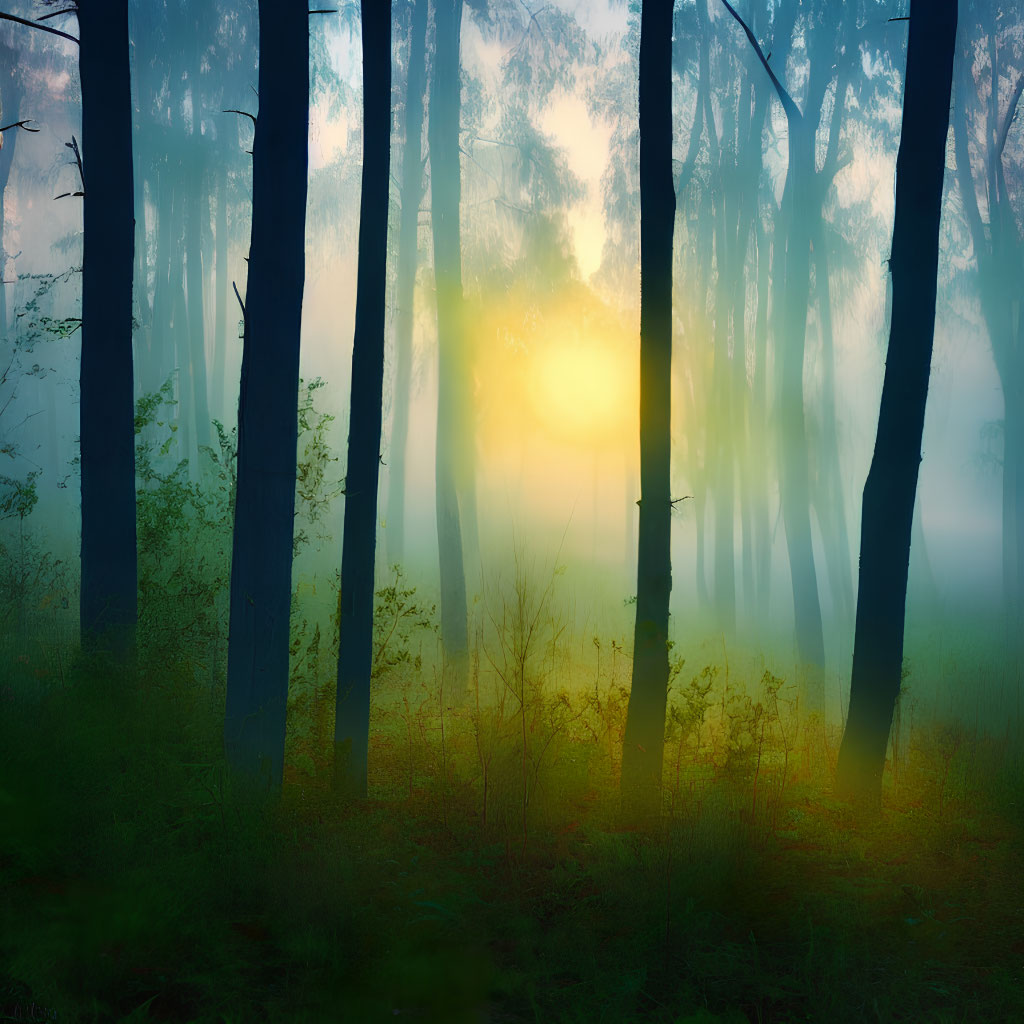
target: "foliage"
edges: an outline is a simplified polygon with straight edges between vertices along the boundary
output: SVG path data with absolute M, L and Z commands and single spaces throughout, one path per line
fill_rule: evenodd
M 12 1015 L 33 1005 L 60 1020 L 292 1021 L 421 1019 L 431 1021 L 712 1021 L 1013 1020 L 1024 1014 L 1018 960 L 1024 851 L 1016 808 L 1024 792 L 1024 736 L 991 737 L 939 725 L 914 728 L 899 788 L 886 787 L 886 820 L 859 822 L 831 798 L 827 770 L 803 770 L 801 739 L 789 732 L 786 682 L 768 672 L 746 695 L 743 681 L 714 664 L 673 684 L 671 728 L 685 732 L 686 757 L 702 765 L 702 793 L 684 786 L 676 808 L 653 833 L 620 830 L 615 776 L 604 771 L 603 730 L 618 731 L 626 709 L 612 698 L 630 666 L 619 645 L 587 638 L 589 664 L 546 593 L 523 576 L 488 596 L 496 622 L 477 637 L 510 681 L 490 677 L 486 653 L 477 671 L 506 694 L 504 725 L 493 702 L 448 705 L 411 657 L 378 677 L 371 745 L 371 801 L 342 807 L 289 761 L 283 798 L 276 807 L 256 808 L 232 795 L 221 757 L 219 699 L 178 660 L 144 661 L 134 675 L 79 662 L 61 678 L 45 644 L 23 660 L 5 658 L 0 713 L 0 875 L 7 926 L 0 933 L 0 999 Z M 788 784 L 769 815 L 767 760 L 775 772 L 792 743 Z M 522 708 L 525 696 L 529 834 L 521 828 Z M 478 738 L 492 751 L 489 812 L 484 820 Z M 378 606 L 407 608 L 413 587 L 397 576 Z M 746 752 L 764 732 L 761 768 Z M 666 790 L 675 767 L 666 758 Z
M 157 392 L 144 395 L 137 400 L 135 421 L 140 604 L 139 641 L 143 647 L 170 655 L 188 651 L 196 672 L 216 682 L 223 672 L 229 609 L 230 562 L 236 477 L 236 427 L 229 431 L 216 419 L 213 424 L 217 444 L 201 447 L 199 473 L 191 472 L 187 459 L 175 460 L 172 453 L 177 426 L 174 417 L 173 381 L 168 378 Z M 333 417 L 317 409 L 317 395 L 325 383 L 320 378 L 300 383 L 295 545 L 295 554 L 311 543 L 309 531 L 315 528 L 321 545 L 333 501 L 340 492 L 340 484 L 329 479 L 328 468 L 334 460 L 325 437 Z

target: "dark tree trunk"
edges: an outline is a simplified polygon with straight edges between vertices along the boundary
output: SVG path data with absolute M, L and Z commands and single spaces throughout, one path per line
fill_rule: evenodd
M 912 0 L 901 140 L 897 163 L 895 219 L 891 259 L 893 307 L 875 450 L 864 490 L 858 599 L 849 713 L 837 764 L 837 787 L 846 795 L 874 809 L 880 806 L 885 751 L 901 680 L 906 595 L 912 525 L 934 333 L 940 219 L 957 17 L 957 0 Z
M 624 741 L 622 768 L 622 808 L 628 817 L 648 819 L 659 813 L 668 679 L 668 626 L 671 583 L 671 505 L 670 482 L 672 310 L 672 268 L 675 197 L 672 169 L 672 0 L 645 0 L 642 7 L 639 77 L 641 245 L 641 369 L 640 420 L 641 488 L 637 591 L 632 682 Z
M 137 574 L 132 327 L 132 292 L 134 268 L 134 238 L 132 121 L 127 0 L 82 0 L 78 6 L 84 178 L 84 228 L 80 392 L 80 443 L 82 535 L 80 616 L 83 646 L 102 648 L 124 655 L 133 647 L 137 610 Z
M 468 649 L 466 586 L 458 484 L 459 446 L 466 445 L 463 377 L 465 368 L 460 222 L 461 183 L 459 138 L 461 101 L 460 47 L 462 0 L 435 0 L 435 52 L 428 135 L 431 170 L 431 217 L 433 236 L 439 348 L 437 434 L 435 459 L 436 507 L 440 575 L 442 644 L 456 694 L 465 687 Z
M 415 287 L 418 258 L 418 212 L 423 193 L 423 170 L 422 139 L 424 108 L 425 54 L 427 19 L 427 0 L 413 0 L 405 103 L 401 198 L 397 277 L 397 311 L 395 335 L 396 373 L 392 404 L 393 410 L 388 479 L 388 498 L 385 535 L 389 562 L 401 563 L 404 558 L 405 467 L 411 393 L 412 345 L 415 305 Z
M 374 0 L 362 0 L 363 94 L 363 128 L 364 134 L 354 343 L 353 347 L 340 602 L 340 633 L 335 734 L 335 781 L 337 786 L 355 797 L 366 797 L 374 602 L 374 573 L 381 436 L 390 155 L 391 87 L 391 6 Z
M 253 145 L 253 212 L 238 420 L 237 485 L 232 559 L 225 742 L 229 763 L 238 771 L 278 789 L 282 778 L 289 668 L 289 632 L 296 467 L 299 354 L 305 254 L 305 220 L 308 160 L 309 41 L 307 7 L 287 0 L 259 0 L 259 107 Z

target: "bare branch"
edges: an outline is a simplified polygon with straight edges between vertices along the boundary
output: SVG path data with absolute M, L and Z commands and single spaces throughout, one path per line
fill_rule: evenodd
M 232 282 L 233 290 L 242 312 L 243 321 L 247 323 L 247 317 L 246 308 L 238 290 L 237 285 L 233 280 Z
M 765 70 L 769 76 L 789 120 L 802 121 L 802 115 L 794 100 L 779 80 L 770 66 L 762 49 L 749 27 L 728 0 L 721 0 L 724 6 L 741 27 Z
M 1006 143 L 1009 130 L 1013 122 L 1021 96 L 1024 91 L 1024 72 L 1018 78 L 1018 79 L 1010 99 L 1007 110 L 997 135 L 994 154 L 994 159 L 1001 160 Z
M 255 126 L 256 122 L 256 116 L 248 112 L 242 110 L 230 108 L 221 111 L 227 113 L 234 113 L 238 115 L 247 117 L 252 121 Z
M 0 134 L 14 128 L 21 128 L 26 131 L 32 133 L 38 133 L 41 129 L 28 127 L 28 125 L 32 123 L 32 119 L 25 119 L 0 128 Z
M 61 10 L 42 15 L 36 19 L 36 22 L 42 22 L 57 17 L 68 14 L 77 14 L 77 9 L 73 7 L 69 7 Z
M 80 150 L 75 136 L 73 134 L 71 143 L 65 143 L 65 147 L 71 149 L 74 155 L 80 178 L 83 188 L 85 187 L 84 172 Z
M 79 39 L 67 33 L 39 23 L 38 21 L 31 21 L 8 13 L 0 12 L 0 20 L 8 21 L 30 27 L 65 39 L 77 44 L 80 42 Z

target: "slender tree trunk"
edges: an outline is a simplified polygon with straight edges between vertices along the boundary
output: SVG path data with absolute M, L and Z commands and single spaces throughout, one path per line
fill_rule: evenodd
M 80 617 L 83 646 L 127 656 L 133 647 L 137 610 L 137 574 L 132 327 L 132 291 L 134 268 L 134 239 L 132 123 L 127 0 L 82 0 L 78 6 L 84 178 L 84 234 L 80 390 L 80 447 L 82 528 Z
M 186 254 L 188 363 L 186 369 L 190 385 L 189 392 L 191 411 L 189 419 L 194 425 L 195 450 L 210 443 L 210 431 L 211 427 L 207 383 L 204 304 L 204 275 L 202 263 L 202 235 L 205 205 L 201 194 L 204 184 L 200 151 L 201 136 L 195 130 L 190 141 L 192 148 L 190 163 L 192 172 L 188 177 L 188 208 L 186 216 Z M 193 86 L 193 104 L 198 104 L 198 86 Z
M 305 265 L 305 217 L 308 173 L 309 39 L 307 7 L 284 0 L 259 0 L 259 106 L 253 145 L 253 212 L 238 419 L 237 482 L 231 580 L 225 745 L 230 764 L 243 775 L 262 779 L 275 791 L 282 779 L 289 669 L 289 636 L 296 467 L 300 329 Z
M 20 113 L 23 95 L 20 77 L 17 70 L 17 59 L 14 50 L 6 46 L 0 46 L 0 63 L 7 68 L 0 89 L 0 112 L 4 124 L 12 124 L 22 118 Z M 20 129 L 11 129 L 3 135 L 2 149 L 0 147 L 0 282 L 8 280 L 8 255 L 6 250 L 5 197 L 18 140 Z M 7 291 L 14 286 L 0 283 L 0 338 L 6 335 L 8 316 Z
M 395 335 L 396 371 L 393 399 L 393 417 L 389 460 L 386 532 L 388 558 L 391 563 L 400 564 L 404 558 L 405 466 L 409 424 L 409 407 L 411 399 L 412 343 L 415 307 L 415 288 L 418 257 L 418 215 L 423 193 L 423 170 L 422 139 L 424 110 L 425 54 L 427 19 L 427 0 L 413 0 L 405 101 L 404 129 L 405 135 L 402 165 L 401 205 L 397 278 L 397 311 Z
M 714 510 L 714 600 L 718 628 L 732 635 L 736 619 L 735 557 L 734 525 L 735 517 L 735 453 L 733 427 L 733 407 L 732 369 L 729 352 L 730 301 L 729 275 L 732 268 L 727 236 L 726 213 L 722 182 L 724 166 L 720 160 L 717 177 L 720 183 L 716 206 L 716 255 L 717 279 L 715 289 L 714 367 L 712 373 L 712 392 L 714 396 L 709 425 L 715 442 L 709 447 L 713 455 L 714 477 L 713 503 Z
M 435 460 L 436 506 L 440 574 L 442 643 L 457 695 L 465 688 L 468 665 L 467 605 L 462 530 L 458 487 L 459 447 L 466 444 L 463 384 L 465 361 L 460 223 L 461 182 L 459 136 L 461 101 L 460 49 L 462 0 L 435 0 L 435 52 L 428 135 L 431 170 L 431 201 L 439 351 L 437 436 Z
M 754 621 L 761 624 L 766 622 L 769 610 L 772 545 L 770 521 L 767 462 L 770 448 L 766 442 L 768 428 L 767 405 L 767 358 L 770 251 L 767 232 L 762 226 L 757 232 L 757 306 L 754 329 L 754 370 L 750 438 L 752 450 L 751 466 L 754 476 L 751 487 L 754 492 L 753 524 L 752 528 L 755 565 L 754 570 L 755 582 Z
M 173 337 L 170 330 L 172 301 L 171 296 L 171 257 L 174 233 L 175 209 L 173 190 L 170 185 L 171 169 L 164 163 L 156 173 L 156 236 L 155 277 L 148 364 L 141 368 L 140 376 L 144 393 L 154 391 L 162 385 L 173 366 L 170 350 Z
M 640 419 L 641 485 L 637 593 L 632 680 L 623 749 L 622 780 L 623 811 L 628 817 L 650 819 L 659 813 L 668 679 L 668 625 L 671 584 L 671 493 L 670 489 L 672 306 L 672 268 L 675 197 L 672 169 L 672 0 L 643 0 L 639 73 L 640 135 L 641 267 L 641 378 Z
M 1024 341 L 1024 322 L 1014 311 L 1024 257 L 1024 248 L 1013 212 L 1009 207 L 1002 161 L 1006 138 L 1024 91 L 1024 73 L 1021 73 L 1002 118 L 992 106 L 996 96 L 990 97 L 986 135 L 991 143 L 985 154 L 986 188 L 990 212 L 988 226 L 982 222 L 978 206 L 968 144 L 967 102 L 974 88 L 971 66 L 972 45 L 964 31 L 961 38 L 960 68 L 954 112 L 954 139 L 959 191 L 970 230 L 977 262 L 979 297 L 1004 398 L 1003 509 L 1003 582 L 1008 654 L 1015 663 L 1020 660 L 1024 614 L 1021 588 L 1024 581 L 1024 473 L 1024 420 L 1020 413 L 1020 396 L 1024 394 L 1024 362 L 1018 354 Z M 993 62 L 992 73 L 998 75 L 997 65 Z
M 346 481 L 340 605 L 340 633 L 335 734 L 335 785 L 356 797 L 366 797 L 371 679 L 373 652 L 374 574 L 381 433 L 390 156 L 391 88 L 391 6 L 374 0 L 362 0 L 363 94 L 363 154 L 357 288 Z
M 934 332 L 941 207 L 957 19 L 957 0 L 912 0 L 901 140 L 897 161 L 896 208 L 890 268 L 893 286 L 893 310 L 874 454 L 864 490 L 859 585 L 849 714 L 837 764 L 837 786 L 840 792 L 873 809 L 880 806 L 885 753 L 901 679 L 906 594 L 912 525 Z
M 228 341 L 228 221 L 227 217 L 228 195 L 228 183 L 226 154 L 222 153 L 218 169 L 215 241 L 215 301 L 213 379 L 210 388 L 213 399 L 213 407 L 218 418 L 224 418 L 228 400 L 227 395 L 225 366 Z
M 826 561 L 835 615 L 841 628 L 845 631 L 852 617 L 853 605 L 853 585 L 851 563 L 851 553 L 840 462 L 835 387 L 835 356 L 828 260 L 823 221 L 819 214 L 814 225 L 813 237 L 816 287 L 822 339 L 822 426 L 819 465 L 820 478 L 816 491 L 816 503 L 823 536 Z

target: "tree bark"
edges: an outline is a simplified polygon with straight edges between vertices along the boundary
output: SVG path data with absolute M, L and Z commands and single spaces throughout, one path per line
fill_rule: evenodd
M 673 227 L 676 203 L 672 170 L 672 0 L 644 0 L 642 11 L 639 74 L 641 251 L 640 456 L 641 462 L 638 569 L 632 681 L 624 740 L 621 783 L 623 812 L 628 818 L 649 819 L 659 814 L 668 680 L 668 626 L 671 585 L 671 497 L 670 486 Z
M 354 343 L 353 347 L 340 602 L 340 633 L 335 734 L 335 786 L 358 798 L 366 797 L 373 636 L 374 574 L 382 412 L 390 153 L 391 89 L 391 6 L 374 0 L 362 0 L 363 94 L 363 157 Z
M 80 449 L 82 530 L 80 616 L 83 647 L 127 656 L 133 648 L 137 609 L 137 575 L 132 300 L 134 249 L 132 118 L 127 0 L 81 0 L 78 6 L 84 179 L 84 232 L 80 388 Z
M 253 145 L 253 214 L 238 416 L 237 484 L 232 558 L 225 745 L 229 763 L 240 773 L 278 790 L 282 780 L 289 667 L 289 636 L 296 466 L 300 334 L 305 262 L 305 219 L 308 165 L 309 38 L 306 6 L 283 0 L 259 0 L 259 106 Z
M 886 747 L 901 680 L 906 595 L 912 525 L 934 333 L 941 206 L 957 18 L 957 0 L 912 0 L 901 139 L 897 162 L 895 222 L 891 258 L 893 306 L 875 449 L 863 496 L 859 584 L 849 713 L 837 765 L 838 791 L 872 809 L 879 808 Z

